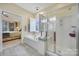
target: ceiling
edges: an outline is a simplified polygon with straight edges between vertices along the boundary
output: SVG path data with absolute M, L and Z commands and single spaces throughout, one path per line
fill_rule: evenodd
M 52 5 L 52 3 L 16 3 L 16 5 L 20 6 L 21 8 L 25 8 L 23 9 L 30 11 L 28 12 L 36 13 L 47 7 Z

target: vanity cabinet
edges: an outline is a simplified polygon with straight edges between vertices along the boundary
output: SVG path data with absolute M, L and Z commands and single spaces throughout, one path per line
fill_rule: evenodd
M 13 22 L 2 20 L 2 37 L 3 35 L 2 39 L 3 37 L 3 42 L 14 39 L 20 39 L 21 35 L 19 34 L 21 34 L 18 28 L 19 28 L 18 24 L 17 26 L 18 22 Z M 17 23 L 17 24 L 16 25 L 16 23 Z

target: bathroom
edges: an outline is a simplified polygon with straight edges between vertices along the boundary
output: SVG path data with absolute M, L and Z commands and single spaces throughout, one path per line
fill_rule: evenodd
M 78 55 L 77 50 L 78 52 L 77 43 L 78 45 L 77 39 L 78 41 L 78 21 L 79 23 L 78 16 L 78 8 L 79 10 L 78 6 L 79 6 L 78 4 L 72 4 L 74 3 L 67 4 L 63 3 L 57 4 L 50 3 L 48 4 L 44 3 L 38 4 L 40 3 L 31 3 L 27 4 L 27 3 L 24 4 L 20 3 L 16 3 L 12 4 L 2 3 L 4 4 L 0 4 L 0 10 L 1 8 L 0 17 L 0 51 L 4 51 L 3 49 L 7 50 L 6 49 L 8 48 L 9 45 L 11 46 L 9 48 L 14 46 L 22 44 L 24 47 L 27 46 L 31 47 L 31 49 L 33 49 L 41 55 L 46 56 L 74 56 Z M 3 47 L 3 38 L 7 37 L 10 35 L 8 34 L 4 34 L 2 35 L 3 32 L 6 32 L 15 33 L 13 34 L 12 35 L 14 39 L 17 38 L 21 40 L 16 41 L 15 40 L 13 44 L 12 44 L 7 45 L 6 44 L 7 48 Z M 9 27 L 10 26 L 12 31 L 4 31 L 2 27 L 7 28 L 5 27 Z M 3 18 L 7 20 L 8 22 L 12 22 L 7 26 L 5 21 L 2 21 Z M 34 5 L 35 6 L 33 10 L 28 8 L 28 4 L 30 7 L 34 7 L 31 5 Z M 13 24 L 14 22 L 16 29 L 13 30 L 14 25 Z M 2 15 L 7 17 L 3 17 L 2 19 Z M 29 12 L 30 11 L 34 12 L 33 13 Z M 9 17 L 6 16 L 8 15 Z M 29 50 L 28 48 L 27 51 Z M 31 53 L 33 54 L 32 51 Z M 28 9 L 29 11 L 27 11 Z M 45 7 L 46 6 L 48 7 Z M 4 40 L 5 42 L 5 39 Z

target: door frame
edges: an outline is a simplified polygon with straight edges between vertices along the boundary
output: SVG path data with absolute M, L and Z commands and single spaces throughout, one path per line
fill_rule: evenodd
M 21 33 L 21 37 L 20 42 L 23 43 L 22 36 L 22 16 L 17 15 L 12 13 L 12 11 L 9 11 L 0 9 L 0 21 L 2 25 L 2 20 L 1 15 L 2 17 L 2 11 L 3 11 L 7 12 L 15 16 L 17 16 L 20 21 Z M 1 50 L 0 50 L 2 53 L 4 49 L 5 49 L 7 48 L 3 48 L 3 44 L 2 39 L 3 41 L 2 34 L 2 26 L 0 26 L 1 28 L 1 32 L 0 30 L 1 34 L 1 38 L 0 36 L 1 40 L 0 39 L 1 43 Z

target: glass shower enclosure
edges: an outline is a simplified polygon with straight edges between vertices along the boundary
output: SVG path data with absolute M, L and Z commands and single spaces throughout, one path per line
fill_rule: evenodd
M 55 16 L 51 18 L 50 18 L 47 23 L 48 24 L 47 29 L 47 40 L 46 43 L 47 41 L 46 45 L 47 43 L 46 47 L 47 47 L 46 53 L 49 55 L 56 52 L 56 17 Z

